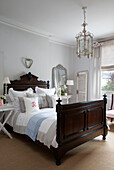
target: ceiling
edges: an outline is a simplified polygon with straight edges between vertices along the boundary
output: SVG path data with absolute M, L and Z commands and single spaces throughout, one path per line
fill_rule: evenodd
M 87 6 L 86 19 L 87 17 L 86 22 L 88 23 L 87 30 L 88 31 L 94 34 L 94 38 L 96 39 L 109 38 L 114 37 L 114 0 L 60 0 L 0 0 L 0 22 L 12 25 L 18 27 L 26 29 L 43 36 L 48 37 L 52 40 L 65 43 L 67 44 L 74 45 L 75 43 L 75 37 L 82 29 L 81 25 L 83 22 L 83 15 L 82 6 Z

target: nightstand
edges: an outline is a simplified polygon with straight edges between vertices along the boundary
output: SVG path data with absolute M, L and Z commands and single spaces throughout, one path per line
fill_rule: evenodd
M 5 114 L 5 112 L 7 112 L 7 116 L 3 122 L 3 123 L 0 122 L 0 131 L 2 131 L 7 135 L 8 135 L 9 138 L 12 139 L 12 137 L 10 133 L 8 132 L 4 126 L 7 122 L 13 112 L 14 108 L 14 106 L 12 105 L 6 104 L 8 105 L 0 106 L 0 120 L 2 119 Z
M 69 104 L 69 101 L 72 96 L 73 95 L 68 95 L 64 96 L 66 95 L 61 95 L 62 103 L 63 104 Z

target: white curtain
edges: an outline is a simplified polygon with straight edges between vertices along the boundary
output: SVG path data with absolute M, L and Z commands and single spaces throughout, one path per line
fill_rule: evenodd
M 111 100 L 111 92 L 109 96 L 109 92 L 102 92 L 101 89 L 101 69 L 104 70 L 114 70 L 114 40 L 110 40 L 112 41 L 108 41 L 104 42 L 98 46 L 94 48 L 94 59 L 93 63 L 94 61 L 93 76 L 93 99 L 96 99 L 103 98 L 103 93 L 106 93 L 107 95 L 107 100 L 108 98 L 107 103 L 108 101 L 107 105 L 107 108 L 109 108 Z
M 101 67 L 102 71 L 114 71 L 114 40 L 110 40 L 110 41 L 103 42 L 102 48 L 101 63 Z M 105 91 L 105 92 L 107 95 L 107 109 L 109 109 L 111 105 L 112 97 L 112 93 L 114 93 L 113 91 Z
M 93 76 L 93 99 L 98 99 L 102 97 L 101 94 L 101 46 L 97 46 L 99 47 L 95 47 L 94 50 L 94 60 L 93 63 L 94 61 Z
M 109 68 L 114 69 L 114 40 L 110 40 L 110 41 L 103 42 L 102 49 L 101 65 L 101 66 L 103 70 L 109 69 L 111 69 Z

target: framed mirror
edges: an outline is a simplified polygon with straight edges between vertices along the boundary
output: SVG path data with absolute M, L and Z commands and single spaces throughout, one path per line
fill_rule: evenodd
M 63 86 L 66 85 L 67 77 L 67 72 L 66 68 L 65 68 L 60 64 L 55 67 L 53 67 L 52 72 L 52 77 L 53 87 L 58 88 Z

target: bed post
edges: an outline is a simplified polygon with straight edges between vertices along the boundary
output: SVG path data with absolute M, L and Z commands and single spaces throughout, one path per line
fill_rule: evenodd
M 49 81 L 47 81 L 47 89 L 49 89 L 50 83 L 49 85 Z
M 61 101 L 60 98 L 56 101 L 58 102 L 56 106 L 57 118 L 57 125 L 56 136 L 56 140 L 58 144 L 58 147 L 55 152 L 56 164 L 56 165 L 60 165 L 61 163 L 61 161 L 60 160 L 62 155 L 61 154 L 60 143 L 61 145 L 61 103 L 62 99 Z
M 105 140 L 106 139 L 107 131 L 106 118 L 106 110 L 107 98 L 106 99 L 107 95 L 106 94 L 102 95 L 104 96 L 103 101 L 104 99 L 104 129 L 103 140 Z

